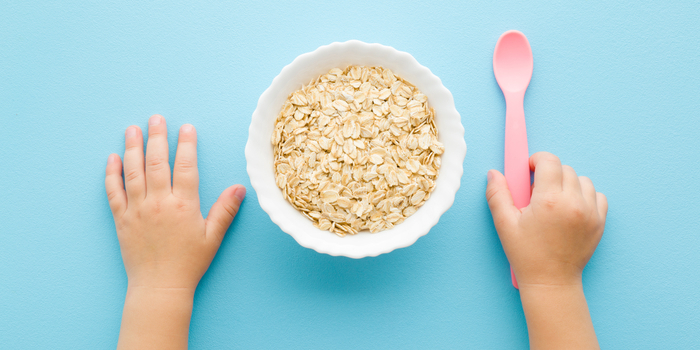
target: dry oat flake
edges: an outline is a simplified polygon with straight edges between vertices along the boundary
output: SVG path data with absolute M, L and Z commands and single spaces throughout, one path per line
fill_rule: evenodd
M 434 189 L 444 147 L 439 141 L 433 110 L 428 104 L 427 97 L 414 86 L 391 71 L 382 67 L 350 66 L 343 70 L 336 67 L 289 95 L 277 119 L 271 140 L 274 150 L 274 166 L 276 182 L 288 202 L 321 229 L 343 236 L 365 230 L 375 233 L 398 225 L 422 206 Z

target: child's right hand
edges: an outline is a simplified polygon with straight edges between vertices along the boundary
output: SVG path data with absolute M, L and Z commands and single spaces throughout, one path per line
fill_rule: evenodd
M 489 171 L 486 195 L 497 231 L 520 288 L 530 285 L 580 285 L 582 272 L 593 253 L 603 234 L 608 205 L 605 195 L 596 192 L 591 180 L 584 176 L 579 177 L 570 166 L 562 165 L 558 157 L 546 152 L 539 152 L 530 157 L 530 169 L 535 172 L 530 205 L 519 210 L 515 207 L 504 176 L 496 170 Z

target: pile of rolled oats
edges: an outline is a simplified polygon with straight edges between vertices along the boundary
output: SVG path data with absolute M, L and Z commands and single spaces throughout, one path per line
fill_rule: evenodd
M 427 97 L 411 84 L 382 67 L 350 66 L 343 70 L 335 68 L 291 94 L 279 114 L 271 140 L 274 147 L 274 166 L 277 185 L 291 204 L 319 228 L 343 236 L 367 229 L 375 233 L 399 224 L 424 204 L 434 189 L 444 147 L 439 141 L 433 110 L 428 104 Z

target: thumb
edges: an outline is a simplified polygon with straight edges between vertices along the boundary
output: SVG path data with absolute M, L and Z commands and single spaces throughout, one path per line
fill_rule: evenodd
M 517 218 L 516 214 L 518 211 L 515 206 L 505 178 L 503 174 L 496 170 L 490 170 L 487 175 L 488 182 L 486 190 L 486 198 L 488 202 L 495 226 L 500 236 L 505 232 L 509 232 L 515 226 Z
M 211 208 L 206 220 L 206 234 L 207 238 L 211 238 L 220 243 L 237 213 L 242 202 L 246 194 L 246 190 L 244 186 L 240 185 L 235 185 L 224 190 L 218 199 Z

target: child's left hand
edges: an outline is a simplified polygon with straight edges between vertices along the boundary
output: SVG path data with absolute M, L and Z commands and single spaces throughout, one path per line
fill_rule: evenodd
M 196 131 L 192 125 L 186 124 L 181 127 L 171 186 L 166 124 L 163 116 L 155 115 L 149 119 L 149 138 L 144 162 L 142 131 L 136 126 L 128 127 L 125 134 L 124 175 L 122 179 L 122 162 L 118 155 L 111 154 L 107 163 L 105 184 L 109 202 L 114 218 L 122 255 L 128 279 L 128 284 L 118 345 L 118 349 L 186 349 L 194 295 L 197 285 L 213 259 L 229 226 L 237 213 L 246 191 L 243 186 L 235 185 L 226 189 L 212 207 L 206 220 L 201 214 L 198 190 L 199 181 L 197 164 Z
M 115 223 L 123 259 L 127 274 L 129 287 L 168 288 L 180 288 L 194 290 L 213 259 L 228 228 L 237 212 L 246 192 L 243 186 L 235 185 L 226 189 L 212 207 L 207 220 L 201 215 L 198 190 L 199 180 L 197 167 L 196 132 L 192 125 L 186 124 L 181 127 L 171 186 L 166 123 L 161 115 L 153 115 L 149 121 L 149 136 L 145 160 L 143 150 L 143 137 L 139 126 L 130 126 L 126 131 L 124 165 L 125 191 L 122 176 L 122 164 L 118 154 L 111 154 L 108 161 L 105 184 Z

